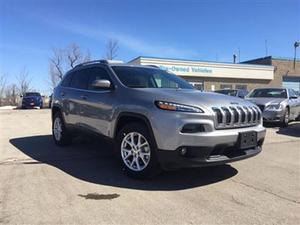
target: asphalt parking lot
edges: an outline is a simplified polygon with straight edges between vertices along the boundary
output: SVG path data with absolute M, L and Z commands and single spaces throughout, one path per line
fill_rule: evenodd
M 71 146 L 64 148 L 56 147 L 51 138 L 50 109 L 43 110 L 0 110 L 0 223 L 23 224 L 155 224 L 299 224 L 300 218 L 300 123 L 293 123 L 287 128 L 281 129 L 273 126 L 267 127 L 267 136 L 263 151 L 260 155 L 253 158 L 228 165 L 208 168 L 187 169 L 178 171 L 166 172 L 152 180 L 140 181 L 131 179 L 123 175 L 113 157 L 111 153 L 111 144 L 101 140 L 79 139 Z

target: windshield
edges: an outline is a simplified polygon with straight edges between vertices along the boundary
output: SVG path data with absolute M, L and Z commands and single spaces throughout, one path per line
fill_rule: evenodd
M 25 97 L 34 96 L 40 96 L 40 93 L 32 92 L 28 92 L 24 94 Z
M 218 93 L 223 94 L 231 96 L 236 96 L 237 94 L 237 90 L 233 90 L 227 89 L 229 90 L 218 90 L 214 92 Z
M 249 97 L 258 98 L 287 98 L 287 94 L 286 89 L 254 89 L 249 95 Z
M 113 69 L 118 77 L 122 83 L 128 87 L 133 88 L 157 88 L 190 89 L 194 89 L 192 85 L 187 82 L 179 77 L 166 71 L 155 68 L 129 67 L 131 66 L 112 66 Z

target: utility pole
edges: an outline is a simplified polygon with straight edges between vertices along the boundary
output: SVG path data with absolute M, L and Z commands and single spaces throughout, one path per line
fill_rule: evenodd
M 265 53 L 266 55 L 264 56 L 268 56 L 268 49 L 267 40 L 265 40 Z
M 296 66 L 296 60 L 297 56 L 296 55 L 296 51 L 297 47 L 299 47 L 300 46 L 300 42 L 297 42 L 297 40 L 294 44 L 294 70 Z
M 233 54 L 233 61 L 234 65 L 236 62 L 236 58 L 237 58 L 236 54 Z

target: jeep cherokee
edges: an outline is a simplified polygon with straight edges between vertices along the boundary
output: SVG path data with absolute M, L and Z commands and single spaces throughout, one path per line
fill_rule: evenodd
M 261 151 L 265 135 L 265 129 L 262 125 L 261 111 L 258 107 L 250 102 L 240 99 L 215 93 L 207 93 L 196 90 L 189 83 L 177 76 L 154 66 L 141 66 L 101 60 L 80 64 L 67 73 L 54 91 L 52 105 L 52 124 L 53 137 L 56 144 L 62 146 L 70 143 L 74 134 L 83 131 L 91 131 L 113 140 L 115 152 L 126 173 L 131 176 L 138 178 L 142 178 L 154 176 L 162 169 L 172 169 L 223 164 L 252 157 Z

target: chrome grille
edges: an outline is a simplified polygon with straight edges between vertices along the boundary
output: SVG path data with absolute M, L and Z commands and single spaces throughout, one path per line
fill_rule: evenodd
M 261 112 L 259 108 L 255 106 L 232 106 L 228 107 L 214 107 L 212 108 L 214 112 L 215 116 L 215 124 L 216 129 L 220 129 L 233 128 L 239 127 L 254 126 L 260 123 L 261 117 Z

